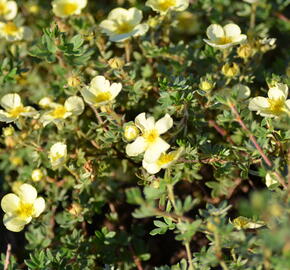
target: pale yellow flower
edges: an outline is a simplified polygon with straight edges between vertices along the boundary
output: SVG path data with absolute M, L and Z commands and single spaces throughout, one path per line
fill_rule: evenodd
M 120 42 L 126 40 L 131 37 L 139 36 L 144 35 L 147 31 L 149 27 L 146 23 L 141 24 L 143 16 L 142 11 L 136 8 L 125 9 L 123 8 L 117 8 L 112 10 L 109 14 L 107 19 L 102 21 L 99 25 L 103 33 L 109 36 L 110 41 L 116 42 Z
M 39 106 L 43 108 L 50 108 L 52 103 L 53 103 L 52 99 L 49 97 L 43 97 L 38 103 Z
M 44 126 L 52 122 L 58 125 L 59 124 L 67 118 L 73 116 L 77 116 L 83 113 L 84 107 L 84 103 L 82 98 L 77 96 L 72 96 L 67 99 L 63 105 L 56 103 L 49 103 L 48 105 L 51 109 L 51 110 L 43 114 L 43 115 L 40 119 Z
M 207 35 L 208 39 L 204 39 L 204 40 L 208 45 L 221 49 L 225 49 L 241 43 L 245 41 L 247 39 L 247 35 L 241 34 L 241 30 L 239 26 L 235 24 L 231 23 L 232 24 L 228 24 L 223 27 L 221 25 L 215 24 L 210 25 L 207 29 Z
M 0 19 L 8 20 L 12 20 L 16 17 L 17 13 L 17 8 L 18 10 L 17 3 L 14 1 L 0 0 Z
M 127 145 L 126 152 L 128 156 L 137 156 L 140 154 L 144 153 L 144 160 L 147 162 L 153 162 L 158 159 L 161 153 L 165 152 L 169 149 L 170 145 L 159 136 L 163 134 L 173 126 L 173 119 L 167 114 L 162 118 L 155 123 L 154 117 L 150 117 L 146 118 L 146 114 L 141 112 L 135 119 L 135 125 L 141 130 L 141 135 L 137 137 L 133 143 Z
M 288 86 L 285 84 L 276 84 L 276 86 L 269 89 L 268 94 L 268 98 L 263 97 L 259 96 L 252 99 L 249 104 L 249 109 L 253 111 L 257 111 L 257 115 L 258 114 L 265 117 L 278 117 L 286 113 L 289 114 L 290 112 L 290 99 L 287 100 L 288 94 Z
M 104 76 L 97 76 L 92 79 L 90 86 L 87 86 L 81 90 L 81 93 L 84 99 L 87 103 L 92 105 L 96 107 L 104 105 L 113 101 L 120 92 L 122 88 L 122 84 L 120 83 L 115 83 L 109 84 L 111 83 L 107 80 L 106 80 Z
M 61 142 L 57 142 L 51 146 L 49 154 L 49 158 L 53 169 L 57 169 L 61 167 L 61 166 L 65 164 L 67 157 L 67 145 Z
M 59 17 L 64 18 L 73 15 L 78 15 L 81 13 L 82 9 L 86 7 L 87 3 L 87 0 L 55 0 L 52 2 L 53 12 L 54 14 Z
M 236 96 L 237 98 L 237 100 L 244 100 L 250 97 L 251 93 L 251 91 L 249 87 L 245 85 L 241 84 L 237 84 L 233 86 L 232 90 Z
M 3 220 L 5 227 L 9 230 L 14 232 L 18 232 L 22 230 L 26 224 L 30 223 L 32 219 L 37 217 L 44 211 L 45 207 L 45 200 L 41 197 L 37 197 L 37 193 L 36 189 L 32 186 L 28 184 L 23 184 L 18 187 L 15 193 L 10 193 L 4 196 L 1 201 L 1 207 L 5 213 Z
M 37 115 L 37 114 L 36 110 L 32 107 L 28 106 L 24 107 L 18 94 L 7 94 L 1 98 L 0 105 L 6 110 L 0 110 L 0 121 L 8 123 L 17 121 L 20 117 L 33 117 Z
M 183 11 L 187 8 L 189 4 L 189 0 L 148 0 L 146 3 L 146 5 L 150 7 L 155 11 L 161 14 L 164 14 L 171 10 L 176 11 Z
M 25 26 L 19 26 L 14 23 L 15 22 L 11 22 L 3 23 L 5 22 L 0 22 L 0 38 L 4 38 L 8 41 L 28 40 L 31 40 L 32 36 L 32 32 L 30 28 Z
M 159 172 L 161 169 L 165 169 L 169 167 L 176 162 L 182 153 L 183 152 L 183 148 L 181 148 L 175 151 L 172 151 L 168 153 L 161 153 L 157 160 L 156 160 L 152 162 L 148 162 L 144 159 L 142 163 L 143 168 L 145 168 L 147 172 L 151 174 L 155 174 Z

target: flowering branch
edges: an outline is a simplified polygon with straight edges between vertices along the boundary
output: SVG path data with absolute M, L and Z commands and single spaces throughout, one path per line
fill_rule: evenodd
M 270 160 L 266 155 L 258 143 L 255 137 L 250 131 L 245 124 L 241 118 L 240 114 L 238 113 L 237 109 L 234 104 L 233 104 L 229 101 L 228 100 L 228 104 L 237 121 L 240 125 L 244 131 L 246 131 L 249 136 L 249 138 L 256 148 L 265 162 L 269 167 L 273 167 L 273 164 Z M 284 179 L 279 172 L 274 172 L 274 174 L 279 182 L 283 187 L 285 189 L 287 189 L 287 186 Z

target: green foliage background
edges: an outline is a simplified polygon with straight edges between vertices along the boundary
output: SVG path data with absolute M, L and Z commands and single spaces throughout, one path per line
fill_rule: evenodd
M 3 134 L 0 147 L 1 195 L 11 192 L 13 184 L 18 181 L 33 184 L 46 201 L 46 211 L 21 233 L 8 232 L 1 224 L 1 266 L 5 264 L 7 243 L 13 244 L 9 269 L 180 269 L 265 269 L 290 270 L 289 162 L 290 118 L 286 117 L 276 120 L 263 118 L 248 110 L 248 100 L 239 101 L 231 89 L 237 83 L 247 84 L 251 90 L 251 97 L 266 96 L 268 86 L 277 82 L 289 84 L 289 20 L 285 15 L 289 0 L 261 0 L 256 11 L 256 26 L 249 30 L 251 11 L 250 5 L 242 1 L 218 0 L 192 0 L 188 10 L 197 16 L 197 31 L 193 35 L 178 31 L 175 12 L 163 20 L 141 1 L 90 1 L 82 14 L 62 20 L 53 16 L 50 1 L 18 1 L 20 10 L 17 20 L 25 22 L 34 32 L 34 40 L 30 42 L 22 41 L 11 43 L 1 40 L 0 72 L 1 96 L 11 92 L 19 93 L 25 103 L 39 109 L 36 104 L 42 97 L 50 96 L 58 103 L 75 94 L 96 75 L 101 74 L 111 81 L 122 82 L 123 89 L 110 111 L 99 112 L 102 122 L 98 121 L 89 105 L 80 117 L 67 120 L 63 128 L 58 129 L 52 124 L 44 128 L 35 120 L 28 122 L 10 138 L 15 144 L 9 146 Z M 174 118 L 174 126 L 164 138 L 175 147 L 184 146 L 185 151 L 180 161 L 170 169 L 153 176 L 142 169 L 141 158 L 129 158 L 125 153 L 126 142 L 123 138 L 123 125 L 142 112 L 150 113 L 157 119 L 168 113 Z M 131 40 L 131 60 L 125 62 L 124 45 L 110 42 L 100 31 L 98 24 L 116 6 L 128 7 L 135 6 L 143 11 L 144 19 L 157 23 L 144 36 Z M 212 23 L 226 24 L 232 21 L 240 26 L 243 33 L 247 33 L 256 54 L 247 61 L 238 57 L 236 47 L 226 56 L 204 43 L 206 28 Z M 51 170 L 47 154 L 51 145 L 58 141 L 67 141 L 69 157 L 67 167 L 56 171 Z M 263 221 L 266 225 L 258 229 L 236 229 L 232 221 L 239 216 L 247 217 L 253 221 Z M 268 171 L 278 172 L 286 184 L 285 188 L 278 184 L 268 189 L 265 184 L 265 176 Z M 235 62 L 240 66 L 240 74 L 233 78 L 226 78 L 221 71 L 223 64 Z M 31 171 L 37 167 L 46 168 L 47 174 L 45 180 L 36 183 L 31 180 Z M 268 51 L 256 45 L 265 37 L 277 38 L 276 48 Z M 271 166 L 264 161 L 250 139 L 253 134 L 271 162 Z M 205 92 L 199 88 L 201 78 L 207 78 L 215 84 L 213 91 Z M 242 129 L 229 105 L 229 99 L 248 129 Z M 126 64 L 116 69 L 109 60 L 119 56 Z M 82 83 L 76 87 L 68 86 L 68 78 L 74 75 Z M 28 7 L 35 3 L 39 8 L 38 13 L 30 13 Z M 75 212 L 71 209 L 76 205 L 81 207 Z

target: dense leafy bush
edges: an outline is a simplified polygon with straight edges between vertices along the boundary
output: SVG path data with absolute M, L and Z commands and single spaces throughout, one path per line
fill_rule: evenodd
M 290 24 L 285 12 L 290 0 L 247 0 L 241 1 L 219 0 L 114 0 L 108 1 L 64 0 L 44 1 L 36 0 L 16 1 L 0 0 L 1 74 L 0 118 L 2 133 L 0 141 L 0 176 L 3 222 L 1 226 L 1 269 L 154 269 L 158 270 L 175 269 L 206 270 L 210 269 L 277 270 L 290 269 L 290 104 L 288 89 L 290 72 L 289 59 L 289 38 Z

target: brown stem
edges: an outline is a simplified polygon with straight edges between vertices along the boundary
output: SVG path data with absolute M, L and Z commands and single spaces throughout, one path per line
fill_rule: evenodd
M 233 140 L 229 137 L 231 136 L 228 136 L 228 132 L 224 129 L 219 126 L 218 125 L 214 120 L 209 120 L 208 122 L 210 127 L 212 127 L 216 129 L 216 130 L 221 136 L 226 137 L 226 139 L 229 143 L 234 144 Z
M 94 112 L 100 125 L 104 125 L 104 122 L 99 114 L 97 110 L 93 105 L 89 105 Z M 104 129 L 107 130 L 107 128 L 108 127 L 104 126 Z
M 6 251 L 6 257 L 5 259 L 4 270 L 8 270 L 9 264 L 10 264 L 11 250 L 11 245 L 12 244 L 8 243 Z
M 131 48 L 130 40 L 129 38 L 126 42 L 125 40 L 124 48 L 125 46 L 125 54 L 126 62 L 128 63 L 130 62 Z
M 131 244 L 129 244 L 129 249 L 132 256 L 134 262 L 138 270 L 143 270 L 143 269 L 140 259 L 137 257 Z
M 254 136 L 246 126 L 242 119 L 241 119 L 240 115 L 237 110 L 235 106 L 235 105 L 230 102 L 228 102 L 228 104 L 235 117 L 237 122 L 239 123 L 242 128 L 249 136 L 249 138 L 256 148 L 265 162 L 269 167 L 273 167 L 273 163 L 270 160 L 266 155 L 258 143 L 255 137 Z M 285 181 L 279 172 L 274 172 L 274 174 L 279 182 L 283 187 L 285 189 L 287 189 L 287 186 Z

